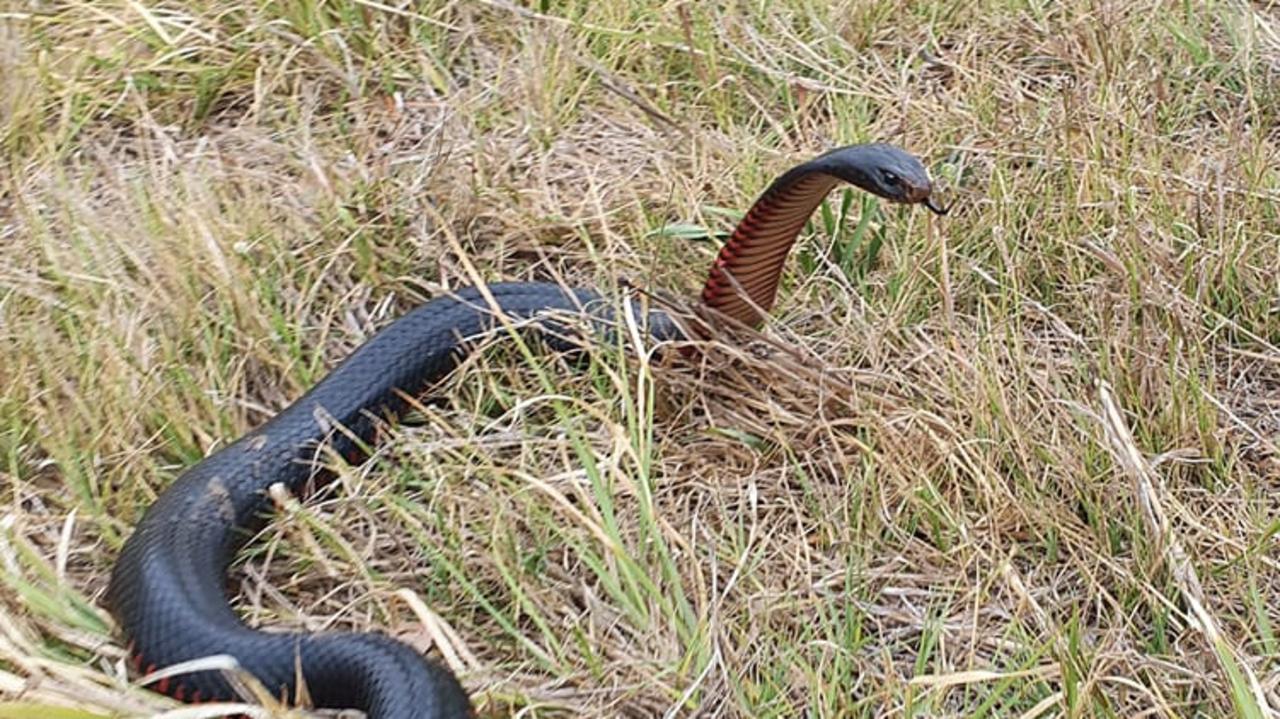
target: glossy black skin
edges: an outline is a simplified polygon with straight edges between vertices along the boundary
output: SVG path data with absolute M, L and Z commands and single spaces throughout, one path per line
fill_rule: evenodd
M 267 633 L 246 627 L 229 606 L 224 584 L 226 569 L 237 551 L 272 509 L 268 488 L 280 482 L 295 494 L 305 494 L 315 480 L 315 451 L 321 440 L 345 456 L 359 456 L 359 447 L 348 435 L 328 430 L 340 424 L 366 444 L 374 441 L 375 417 L 392 419 L 407 408 L 398 389 L 415 396 L 451 372 L 468 347 L 460 339 L 484 334 L 496 326 L 493 314 L 477 289 L 468 288 L 422 305 L 376 334 L 305 395 L 262 426 L 186 471 L 148 510 L 124 548 L 111 578 L 107 599 L 144 671 L 215 654 L 229 653 L 276 696 L 295 697 L 295 655 L 300 657 L 307 689 L 317 707 L 360 708 L 372 719 L 448 718 L 469 716 L 470 706 L 466 693 L 451 673 L 426 660 L 410 647 L 380 634 L 321 633 L 317 634 Z M 585 305 L 603 327 L 612 316 L 594 292 L 536 283 L 490 284 L 492 297 L 511 318 L 524 319 L 558 310 L 578 314 Z M 233 690 L 218 672 L 201 672 L 174 678 L 166 693 L 204 700 L 233 700 Z M 649 335 L 659 340 L 681 336 L 670 318 L 655 312 L 650 318 Z M 554 349 L 570 349 L 559 324 L 548 320 L 534 326 Z
M 464 340 L 492 331 L 496 325 L 492 309 L 479 290 L 468 288 L 424 304 L 377 333 L 305 395 L 262 426 L 184 472 L 145 513 L 136 531 L 127 541 L 111 577 L 106 599 L 127 638 L 136 667 L 143 673 L 206 656 L 229 653 L 273 694 L 291 701 L 298 695 L 294 673 L 299 665 L 315 707 L 362 709 L 370 719 L 449 719 L 471 715 L 468 696 L 452 673 L 426 660 L 408 646 L 380 634 L 319 633 L 269 633 L 246 627 L 229 605 L 225 584 L 226 570 L 239 548 L 263 525 L 272 506 L 267 490 L 277 483 L 302 496 L 326 478 L 315 470 L 317 449 L 322 443 L 353 461 L 361 457 L 360 444 L 372 445 L 378 420 L 392 421 L 407 408 L 402 394 L 418 395 L 449 374 L 470 347 Z M 781 176 L 765 194 L 814 172 L 828 173 L 896 202 L 927 202 L 931 186 L 924 168 L 910 155 L 889 145 L 864 145 L 832 151 Z M 539 283 L 502 283 L 487 287 L 504 314 L 519 321 L 558 311 L 587 314 L 606 335 L 613 314 L 595 292 Z M 188 701 L 236 699 L 235 693 L 220 673 L 207 671 L 180 675 L 157 686 L 162 691 Z M 658 341 L 683 337 L 675 321 L 659 311 L 643 315 L 646 319 L 649 336 Z M 540 320 L 531 325 L 555 349 L 569 348 L 556 321 Z
M 937 214 L 944 215 L 950 210 L 937 205 L 932 196 L 932 182 L 926 169 L 916 157 L 895 146 L 882 143 L 873 143 L 839 148 L 828 152 L 785 173 L 772 183 L 766 194 L 793 182 L 801 176 L 817 172 L 831 175 L 892 202 L 901 203 L 921 203 Z

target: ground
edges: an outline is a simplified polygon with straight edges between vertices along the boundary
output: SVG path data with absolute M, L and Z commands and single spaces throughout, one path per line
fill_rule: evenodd
M 0 2 L 0 717 L 146 716 L 180 706 L 137 685 L 102 597 L 113 560 L 144 508 L 181 470 L 285 407 L 370 334 L 422 300 L 474 281 L 540 279 L 692 302 L 720 241 L 770 178 L 832 146 L 877 139 L 920 154 L 955 208 L 945 219 L 837 190 L 800 239 L 769 324 L 672 354 L 638 337 L 593 349 L 587 364 L 492 345 L 465 365 L 363 466 L 334 463 L 340 480 L 314 502 L 287 504 L 232 571 L 236 607 L 252 623 L 275 627 L 384 629 L 451 665 L 487 715 L 558 716 L 1265 717 L 1280 710 L 1280 88 L 1280 9 L 1272 2 L 964 0 L 687 2 L 459 0 Z

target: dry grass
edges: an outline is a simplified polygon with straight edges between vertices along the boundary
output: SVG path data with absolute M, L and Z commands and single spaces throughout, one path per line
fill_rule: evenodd
M 1268 716 L 1280 711 L 1280 270 L 1280 7 L 1271 2 L 835 2 L 713 3 L 301 0 L 243 2 L 0 2 L 0 498 L 0 717 L 149 715 L 177 706 L 130 683 L 102 596 L 112 559 L 144 506 L 183 468 L 286 405 L 371 332 L 423 298 L 465 282 L 468 262 L 487 279 L 550 278 L 614 290 L 624 283 L 691 296 L 731 219 L 776 172 L 833 144 L 883 138 L 924 154 L 959 208 L 943 222 L 837 193 L 801 243 L 773 323 L 758 336 L 708 344 L 692 364 L 635 346 L 598 347 L 585 368 L 494 346 L 463 367 L 424 415 L 317 502 L 288 508 L 234 573 L 244 615 L 275 627 L 381 627 L 436 653 L 441 642 L 483 710 L 541 716 Z

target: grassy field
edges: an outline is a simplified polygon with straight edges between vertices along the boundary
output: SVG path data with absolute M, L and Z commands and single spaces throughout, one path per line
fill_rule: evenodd
M 956 209 L 945 219 L 838 190 L 801 239 L 768 326 L 703 344 L 695 359 L 673 358 L 640 341 L 595 348 L 586 367 L 493 343 L 432 395 L 438 399 L 361 467 L 339 466 L 336 487 L 307 505 L 288 504 L 233 571 L 237 607 L 251 623 L 288 628 L 383 628 L 453 666 L 484 713 L 521 716 L 1266 717 L 1280 711 L 1280 6 L 1274 2 L 818 1 L 448 0 L 0 1 L 0 717 L 213 716 L 138 687 L 102 599 L 112 561 L 144 508 L 184 468 L 286 406 L 371 333 L 425 298 L 483 279 L 557 279 L 618 293 L 627 285 L 692 299 L 725 232 L 773 176 L 833 145 L 885 139 L 921 155 Z

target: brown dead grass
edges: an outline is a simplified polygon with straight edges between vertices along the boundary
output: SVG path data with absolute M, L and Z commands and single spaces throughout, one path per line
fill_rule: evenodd
M 180 470 L 286 405 L 368 335 L 423 298 L 468 282 L 468 265 L 487 279 L 555 279 L 617 291 L 623 284 L 692 297 L 716 243 L 655 230 L 675 224 L 722 232 L 774 174 L 832 144 L 885 138 L 925 155 L 959 208 L 945 220 L 880 207 L 882 246 L 865 275 L 837 260 L 856 223 L 815 222 L 789 271 L 776 317 L 760 334 L 708 342 L 695 362 L 637 346 L 595 348 L 585 368 L 494 346 L 468 363 L 417 420 L 315 502 L 286 508 L 234 574 L 239 606 L 250 621 L 270 626 L 384 628 L 451 662 L 486 712 L 581 716 L 1266 716 L 1280 710 L 1276 533 L 1280 484 L 1280 178 L 1277 174 L 1278 11 L 1269 4 L 775 3 L 768 10 L 612 1 L 536 10 L 503 2 L 391 4 L 297 1 L 285 3 L 40 3 L 0 6 L 0 243 L 0 497 L 0 698 L 0 717 L 74 706 L 78 716 L 150 715 L 175 705 L 132 685 L 101 597 L 114 555 L 143 508 Z

